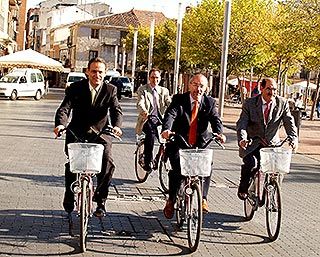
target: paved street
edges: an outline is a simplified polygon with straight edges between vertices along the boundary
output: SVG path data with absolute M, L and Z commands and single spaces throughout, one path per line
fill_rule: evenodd
M 265 256 L 320 256 L 320 217 L 318 209 L 320 198 L 320 161 L 303 154 L 293 155 L 291 174 L 286 175 L 282 187 L 283 215 L 281 231 L 278 241 L 268 242 L 265 224 L 265 212 L 263 208 L 259 209 L 252 221 L 246 222 L 243 217 L 243 205 L 236 195 L 241 160 L 238 155 L 234 129 L 226 128 L 225 132 L 228 139 L 225 151 L 214 146 L 214 156 L 215 172 L 213 176 L 209 194 L 210 213 L 205 215 L 200 245 L 196 253 L 190 254 L 187 245 L 186 230 L 178 231 L 174 219 L 166 220 L 162 213 L 166 197 L 161 191 L 157 175 L 153 173 L 144 184 L 137 183 L 135 178 L 133 156 L 135 145 L 134 127 L 136 118 L 135 99 L 122 98 L 122 105 L 124 112 L 124 134 L 122 142 L 114 142 L 113 155 L 117 166 L 107 206 L 108 214 L 101 225 L 94 216 L 90 221 L 90 229 L 86 254 L 79 254 L 77 227 L 73 230 L 76 235 L 72 238 L 68 233 L 68 225 L 61 203 L 64 187 L 64 139 L 55 140 L 52 132 L 54 114 L 63 96 L 61 90 L 53 90 L 46 98 L 38 102 L 31 99 L 23 99 L 15 101 L 0 99 L 0 186 L 1 190 L 0 219 L 0 256 L 185 256 Z

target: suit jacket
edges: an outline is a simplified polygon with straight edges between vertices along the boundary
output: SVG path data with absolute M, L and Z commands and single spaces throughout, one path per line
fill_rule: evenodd
M 277 144 L 280 140 L 278 133 L 280 126 L 283 124 L 287 135 L 294 140 L 297 140 L 297 130 L 294 121 L 293 117 L 290 112 L 289 108 L 289 104 L 286 99 L 278 96 L 275 97 L 275 105 L 272 111 L 273 112 L 269 114 L 269 118 L 267 124 L 264 123 L 264 118 L 262 108 L 263 103 L 262 101 L 262 97 L 263 96 L 259 95 L 248 99 L 243 103 L 242 111 L 236 125 L 238 141 L 239 142 L 244 139 L 245 140 L 258 136 L 265 139 L 269 144 Z M 241 148 L 239 148 L 239 154 L 241 158 L 252 152 L 259 147 L 259 140 L 254 140 L 254 142 L 244 150 Z
M 183 94 L 177 94 L 173 96 L 172 101 L 165 113 L 164 118 L 163 126 L 162 130 L 170 130 L 180 135 L 188 142 L 189 133 L 192 110 L 190 98 L 190 93 L 188 92 Z M 198 115 L 197 136 L 197 140 L 196 147 L 203 147 L 209 138 L 208 129 L 209 122 L 213 132 L 221 134 L 223 131 L 223 127 L 222 122 L 219 116 L 217 108 L 215 99 L 209 96 L 203 95 L 199 108 Z
M 68 126 L 78 136 L 85 139 L 91 126 L 100 131 L 108 125 L 116 126 L 120 127 L 122 123 L 122 111 L 116 95 L 116 87 L 110 84 L 103 83 L 99 91 L 96 96 L 94 103 L 92 104 L 90 88 L 89 87 L 89 83 L 87 79 L 74 83 L 65 89 L 65 96 L 55 115 L 55 126 L 61 125 Z M 75 141 L 74 137 L 67 130 L 66 140 L 66 144 Z M 71 120 L 69 124 L 69 117 L 72 110 Z
M 141 134 L 143 126 L 146 120 L 142 117 L 142 112 L 146 112 L 151 113 L 154 107 L 153 106 L 153 96 L 151 87 L 148 85 L 143 85 L 138 88 L 137 93 L 137 102 L 138 116 L 136 126 L 136 132 L 137 134 Z M 158 110 L 162 118 L 166 109 L 170 104 L 171 102 L 171 98 L 169 94 L 169 90 L 167 88 L 159 86 L 156 86 L 155 88 L 157 92 L 159 97 L 158 100 Z

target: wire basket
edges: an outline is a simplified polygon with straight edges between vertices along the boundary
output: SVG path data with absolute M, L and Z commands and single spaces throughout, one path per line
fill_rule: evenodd
M 275 148 L 264 148 L 260 149 L 260 155 L 261 159 L 260 160 L 261 168 L 262 172 L 267 173 L 289 173 L 292 154 L 292 149 L 288 149 L 277 147 L 273 147 Z
M 180 156 L 181 174 L 184 176 L 199 176 L 206 177 L 210 176 L 211 172 L 211 166 L 213 154 L 213 150 L 211 149 L 182 149 L 180 150 L 179 151 Z
M 70 164 L 70 168 L 71 172 L 76 173 L 84 173 L 82 172 L 91 173 L 98 173 L 101 171 L 103 151 L 104 151 L 104 146 L 100 144 L 88 143 L 69 143 L 68 146 L 68 153 Z

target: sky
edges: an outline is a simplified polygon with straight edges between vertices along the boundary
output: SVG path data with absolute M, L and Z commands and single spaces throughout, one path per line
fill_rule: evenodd
M 202 0 L 105 0 L 105 2 L 111 6 L 114 13 L 125 12 L 130 10 L 133 8 L 141 10 L 158 11 L 162 12 L 169 18 L 178 18 L 179 4 L 180 2 L 182 5 L 182 12 L 187 5 L 195 5 Z M 27 0 L 27 8 L 35 7 L 39 3 L 43 1 L 39 0 Z M 99 0 L 87 0 L 88 4 L 90 2 L 98 1 Z M 86 0 L 82 0 L 83 3 Z M 100 0 L 101 3 L 104 0 Z

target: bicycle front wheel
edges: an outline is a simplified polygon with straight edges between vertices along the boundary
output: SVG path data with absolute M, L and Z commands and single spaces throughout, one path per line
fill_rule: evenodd
M 143 169 L 144 163 L 144 140 L 141 140 L 137 146 L 135 153 L 135 170 L 136 176 L 139 182 L 141 183 L 145 182 L 149 174 L 148 173 L 148 172 Z
M 171 165 L 168 157 L 164 155 L 161 158 L 159 168 L 159 176 L 160 184 L 164 192 L 164 193 L 168 193 L 169 189 L 169 172 L 171 169 Z
M 189 200 L 190 205 L 186 208 L 188 208 L 187 227 L 188 240 L 189 248 L 192 252 L 196 251 L 197 248 L 199 244 L 202 225 L 202 196 L 200 187 L 198 183 L 194 183 L 191 187 L 192 191 L 192 193 Z
M 86 240 L 88 227 L 88 223 L 90 212 L 90 201 L 89 196 L 90 198 L 90 193 L 89 182 L 85 179 L 83 179 L 81 185 L 81 197 L 80 216 L 80 248 L 81 252 L 85 252 L 86 250 Z
M 268 235 L 271 241 L 275 241 L 278 238 L 280 230 L 281 218 L 281 196 L 280 189 L 279 185 L 277 181 L 271 181 L 267 184 L 265 194 L 266 192 L 266 223 Z

